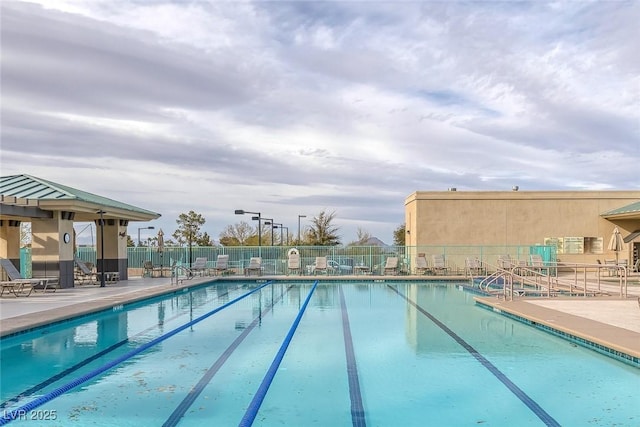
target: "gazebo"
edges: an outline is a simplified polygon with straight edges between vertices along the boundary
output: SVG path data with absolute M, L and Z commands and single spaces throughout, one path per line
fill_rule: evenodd
M 66 288 L 74 286 L 74 261 L 73 226 L 74 222 L 96 222 L 98 258 L 104 259 L 104 265 L 98 264 L 98 270 L 107 272 L 118 271 L 122 280 L 127 280 L 128 261 L 127 256 L 127 227 L 130 221 L 147 221 L 159 218 L 160 214 L 121 202 L 25 174 L 0 177 L 0 257 L 9 259 L 20 269 L 20 226 L 22 222 L 31 222 L 32 240 L 32 277 L 45 277 L 58 276 L 60 287 Z

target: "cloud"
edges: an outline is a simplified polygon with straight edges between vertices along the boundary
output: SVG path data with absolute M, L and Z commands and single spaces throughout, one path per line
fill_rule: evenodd
M 404 198 L 416 190 L 444 190 L 449 187 L 470 190 L 507 190 L 518 184 L 522 190 L 577 189 L 639 189 L 637 166 L 640 162 L 640 68 L 637 2 L 365 2 L 139 2 L 124 0 L 63 1 L 1 3 L 2 59 L 2 174 L 28 173 L 163 213 L 158 226 L 170 231 L 178 214 L 193 209 L 205 215 L 209 234 L 216 237 L 224 226 L 238 221 L 233 209 L 257 210 L 281 223 L 296 222 L 298 214 L 315 215 L 322 210 L 335 211 L 346 241 L 352 240 L 359 224 L 390 244 L 393 229 L 404 220 Z

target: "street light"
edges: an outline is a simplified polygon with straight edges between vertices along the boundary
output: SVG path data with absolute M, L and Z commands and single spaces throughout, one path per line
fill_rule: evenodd
M 104 221 L 103 216 L 106 212 L 101 209 L 95 213 L 100 214 L 100 219 L 101 241 L 101 264 L 100 266 L 101 276 L 100 283 L 101 281 L 100 287 L 106 287 L 105 280 L 104 255 Z
M 297 242 L 299 246 L 300 244 L 300 219 L 302 218 L 306 218 L 306 215 L 298 215 L 298 235 Z
M 140 245 L 141 241 L 140 234 L 140 230 L 145 229 L 150 229 L 152 230 L 156 228 L 153 226 L 149 226 L 147 227 L 141 227 L 137 229 L 138 231 L 138 248 Z
M 270 225 L 271 227 L 271 246 L 274 246 L 274 236 L 273 232 L 274 226 L 273 219 L 271 218 L 262 218 L 266 220 L 264 224 L 266 225 Z
M 279 227 L 281 236 L 280 243 L 281 246 L 284 245 L 283 234 L 283 229 L 287 230 L 286 231 L 287 241 L 287 246 L 289 242 L 288 236 L 289 237 L 288 232 L 289 234 L 289 230 L 288 227 L 284 226 L 281 224 L 278 225 L 280 226 L 276 225 L 275 224 L 274 228 L 278 229 Z
M 235 214 L 237 215 L 252 214 L 257 215 L 258 224 L 258 246 L 260 247 L 262 242 L 261 237 L 262 239 L 261 226 L 261 213 L 259 212 L 252 212 L 241 210 L 235 210 Z

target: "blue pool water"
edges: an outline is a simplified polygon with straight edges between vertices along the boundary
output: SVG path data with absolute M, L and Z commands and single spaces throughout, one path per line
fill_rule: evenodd
M 215 283 L 186 292 L 92 316 L 1 340 L 1 396 L 3 416 L 25 407 L 10 424 L 58 426 L 164 426 L 240 425 L 271 367 L 275 374 L 252 419 L 253 425 L 322 426 L 460 426 L 465 425 L 520 426 L 558 425 L 640 426 L 640 370 L 474 305 L 473 296 L 451 285 L 402 282 L 318 283 L 294 333 L 292 327 L 312 288 L 312 283 L 272 283 L 261 288 L 255 283 Z M 126 360 L 102 372 L 104 366 L 130 355 Z M 220 307 L 225 308 L 195 323 L 190 323 Z M 272 364 L 279 351 L 284 355 L 279 365 Z M 182 330 L 165 339 L 158 339 L 178 328 Z M 282 342 L 292 333 L 286 352 Z M 35 408 L 28 405 L 33 402 L 44 402 Z

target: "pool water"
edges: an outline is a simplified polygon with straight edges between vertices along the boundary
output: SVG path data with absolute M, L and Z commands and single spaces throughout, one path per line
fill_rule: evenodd
M 322 426 L 456 426 L 463 425 L 524 426 L 555 425 L 640 426 L 640 370 L 474 305 L 473 296 L 450 284 L 398 282 L 318 283 L 253 421 L 253 425 Z M 88 317 L 1 340 L 1 403 L 5 415 L 39 398 L 48 400 L 34 409 L 27 410 L 10 424 L 58 426 L 166 426 L 239 425 L 314 284 L 310 283 L 270 283 L 258 290 L 255 281 L 244 283 L 215 283 L 186 292 Z M 104 365 L 145 345 L 177 328 L 184 329 L 98 375 L 90 376 Z M 252 294 L 195 323 L 189 323 L 253 290 Z M 67 390 L 65 386 L 86 375 L 89 379 Z M 48 398 L 61 389 L 65 391 L 52 400 Z

